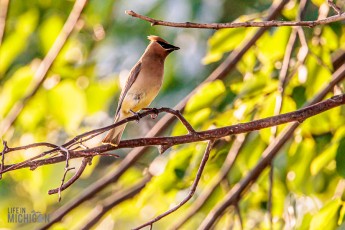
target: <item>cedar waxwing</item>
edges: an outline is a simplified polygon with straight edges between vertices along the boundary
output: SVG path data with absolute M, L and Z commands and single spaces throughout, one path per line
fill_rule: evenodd
M 148 107 L 157 95 L 162 85 L 164 72 L 164 62 L 166 57 L 172 52 L 179 49 L 179 47 L 173 46 L 163 39 L 157 36 L 152 36 L 152 35 L 147 38 L 151 41 L 144 53 L 136 64 L 131 70 L 129 74 L 125 85 L 122 89 L 115 115 L 114 122 L 117 122 L 130 116 L 142 109 Z M 103 144 L 110 144 L 116 146 L 119 144 L 122 134 L 125 128 L 126 124 L 115 127 L 114 129 L 110 130 L 106 136 L 102 141 Z

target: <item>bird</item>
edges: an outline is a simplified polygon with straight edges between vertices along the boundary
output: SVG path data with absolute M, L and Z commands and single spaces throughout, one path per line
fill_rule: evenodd
M 180 48 L 168 43 L 167 41 L 158 36 L 151 35 L 147 37 L 150 42 L 145 51 L 139 60 L 130 71 L 125 84 L 122 88 L 114 118 L 114 123 L 136 114 L 142 109 L 148 107 L 158 94 L 163 83 L 164 69 L 164 63 L 167 56 L 174 51 L 180 49 Z M 103 144 L 109 144 L 114 146 L 118 146 L 123 132 L 127 124 L 123 124 L 110 130 L 102 141 Z

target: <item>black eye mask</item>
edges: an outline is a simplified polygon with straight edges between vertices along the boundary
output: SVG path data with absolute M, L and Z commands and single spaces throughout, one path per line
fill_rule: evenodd
M 157 43 L 161 45 L 164 49 L 168 50 L 172 50 L 170 51 L 174 50 L 178 50 L 180 48 L 166 43 L 165 42 L 157 41 Z

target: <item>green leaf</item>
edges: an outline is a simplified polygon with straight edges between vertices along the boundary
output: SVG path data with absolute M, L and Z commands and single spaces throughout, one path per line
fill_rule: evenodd
M 36 27 L 38 21 L 39 13 L 36 9 L 32 9 L 18 17 L 16 23 L 16 27 L 15 31 L 6 36 L 4 41 L 0 48 L 0 75 L 5 72 L 6 72 L 9 67 L 17 57 L 24 50 L 27 45 L 27 41 L 29 37 L 32 33 Z
M 200 109 L 200 110 L 193 114 L 193 117 L 190 122 L 193 127 L 195 127 L 199 125 L 201 125 L 206 121 L 208 121 L 212 112 L 213 111 L 209 108 L 203 108 L 205 109 Z
M 319 7 L 326 2 L 323 0 L 312 0 L 312 3 L 318 7 Z
M 18 123 L 24 131 L 33 131 L 35 134 L 39 134 L 38 133 L 37 127 L 40 127 L 40 122 L 41 122 L 46 118 L 47 114 L 47 109 L 48 107 L 47 102 L 46 91 L 44 90 L 39 90 L 35 96 L 26 104 L 23 110 L 18 118 Z
M 224 53 L 229 52 L 236 48 L 244 39 L 246 35 L 247 29 L 248 28 L 235 28 L 231 29 L 224 29 L 216 31 L 212 37 L 210 38 L 208 42 L 209 50 L 205 57 L 203 58 L 202 62 L 205 64 L 209 64 L 213 62 L 219 61 L 222 57 Z
M 311 98 L 325 86 L 325 83 L 330 81 L 332 75 L 329 69 L 324 67 L 325 66 L 320 65 L 319 60 L 315 57 L 313 56 L 309 56 L 306 61 L 306 65 L 308 72 L 308 77 L 306 83 L 306 92 L 307 98 Z M 329 51 L 326 50 L 319 47 L 314 47 L 310 49 L 315 53 L 317 54 L 317 56 L 321 57 L 323 62 L 327 64 L 328 63 L 330 63 L 331 59 Z
M 338 174 L 344 178 L 345 178 L 345 137 L 343 137 L 340 141 L 336 153 L 336 167 Z
M 59 15 L 55 14 L 56 15 L 51 15 L 50 17 L 45 19 L 40 27 L 39 32 L 40 42 L 42 46 L 43 52 L 45 54 L 47 53 L 55 41 L 62 28 L 64 23 L 62 19 Z
M 322 36 L 323 40 L 325 43 L 325 45 L 324 46 L 329 48 L 331 51 L 336 50 L 339 46 L 339 40 L 338 36 L 333 29 L 329 26 L 325 26 L 323 29 Z
M 85 93 L 77 87 L 73 81 L 66 80 L 59 84 L 49 92 L 49 98 L 50 111 L 53 117 L 69 131 L 76 130 L 79 126 L 86 112 L 87 105 L 86 100 Z
M 272 35 L 268 32 L 270 31 L 266 31 L 264 35 L 258 40 L 257 45 L 259 49 L 259 55 L 258 53 L 259 58 L 265 66 L 266 65 L 272 65 L 275 61 L 282 60 L 285 53 L 286 46 L 290 35 L 291 33 L 291 28 L 285 27 L 274 28 Z M 267 44 L 272 44 L 270 45 Z
M 336 151 L 338 146 L 339 145 L 333 144 L 332 145 L 328 147 L 319 155 L 311 162 L 311 166 L 310 167 L 311 173 L 313 176 L 317 174 L 333 160 L 336 155 Z
M 260 114 L 260 118 L 264 118 L 269 117 L 274 115 L 274 111 L 276 106 L 277 94 L 279 93 L 273 93 L 265 98 L 265 104 L 259 114 Z M 296 109 L 296 104 L 290 97 L 286 96 L 283 99 L 283 106 L 281 109 L 281 113 L 285 113 L 293 111 Z M 267 129 L 262 129 L 259 131 L 262 138 L 267 143 L 269 143 L 271 138 L 272 132 L 270 128 L 265 128 Z M 278 130 L 284 129 L 283 128 L 287 125 L 280 125 L 279 127 L 278 125 Z
M 310 224 L 310 229 L 316 230 L 333 229 L 337 226 L 338 215 L 339 209 L 342 205 L 342 203 L 340 199 L 335 199 L 327 204 L 316 214 L 313 217 Z
M 222 81 L 218 80 L 216 80 L 216 81 L 204 84 L 198 91 L 188 102 L 186 106 L 185 113 L 190 113 L 201 109 L 207 107 L 211 106 L 215 99 L 224 93 L 225 93 L 225 87 Z
M 86 90 L 86 95 L 88 103 L 88 112 L 90 113 L 94 113 L 101 110 L 104 110 L 110 102 L 111 102 L 119 87 L 117 82 L 112 79 L 108 79 L 108 80 L 99 81 L 95 82 L 91 82 L 89 87 Z
M 11 77 L 2 87 L 0 85 L 0 99 L 1 103 L 0 110 L 0 118 L 6 115 L 6 114 L 17 101 L 23 98 L 27 91 L 27 88 L 33 78 L 34 74 L 32 70 L 33 69 L 28 66 L 24 66 L 24 67 L 18 69 Z

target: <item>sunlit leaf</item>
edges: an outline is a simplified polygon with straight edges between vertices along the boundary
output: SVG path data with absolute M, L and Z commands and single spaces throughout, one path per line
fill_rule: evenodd
M 324 40 L 326 48 L 327 47 L 331 50 L 335 50 L 339 46 L 338 42 L 339 40 L 338 36 L 333 30 L 331 27 L 326 26 L 323 30 L 322 37 Z
M 86 101 L 85 93 L 81 90 L 77 88 L 75 84 L 71 81 L 64 81 L 58 85 L 49 92 L 49 105 L 50 112 L 54 118 L 58 120 L 66 129 L 71 131 L 76 129 L 80 124 L 85 114 L 87 106 Z
M 217 31 L 209 40 L 208 43 L 209 47 L 210 47 L 208 52 L 204 58 L 203 61 L 204 64 L 209 64 L 213 62 L 215 62 L 221 59 L 224 53 L 229 52 L 236 48 L 243 41 L 246 36 L 247 29 L 245 28 L 235 28 L 231 29 L 225 29 Z
M 334 229 L 337 225 L 339 208 L 343 205 L 340 199 L 336 199 L 332 201 L 331 201 L 327 204 L 316 214 L 313 217 L 310 224 L 310 229 L 319 230 L 330 229 Z
M 28 91 L 28 87 L 30 84 L 33 78 L 34 73 L 33 73 L 32 69 L 28 66 L 24 66 L 24 67 L 18 69 L 6 83 L 2 86 L 0 86 L 0 100 L 1 104 L 0 109 L 0 117 L 3 117 L 6 113 L 10 111 L 11 108 L 14 104 L 16 102 L 24 97 Z
M 336 160 L 336 167 L 338 174 L 344 178 L 345 178 L 345 144 L 345 137 L 344 137 L 340 140 L 339 144 L 338 148 L 337 148 L 335 160 Z
M 266 65 L 272 65 L 275 61 L 280 60 L 282 59 L 285 53 L 286 45 L 288 41 L 290 33 L 291 33 L 291 28 L 285 27 L 280 27 L 273 30 L 272 34 L 271 35 L 268 31 L 258 40 L 257 45 L 259 49 L 259 58 L 265 66 Z M 267 44 L 271 44 L 272 45 L 267 45 Z
M 39 31 L 39 35 L 43 51 L 44 55 L 48 52 L 52 45 L 55 41 L 62 28 L 63 25 L 63 21 L 61 17 L 57 15 L 51 15 L 50 17 L 45 19 L 40 27 Z
M 202 88 L 200 88 L 196 94 L 189 100 L 186 106 L 185 111 L 186 113 L 190 113 L 201 109 L 206 107 L 211 106 L 215 99 L 221 95 L 225 92 L 225 87 L 222 81 L 218 80 L 213 82 L 205 84 Z
M 7 36 L 0 48 L 0 74 L 4 73 L 21 52 L 23 51 L 28 44 L 27 41 L 29 37 L 37 25 L 39 13 L 36 9 L 32 9 L 21 15 L 18 19 L 16 23 L 16 27 L 15 31 Z
M 104 110 L 111 100 L 116 93 L 114 93 L 118 90 L 118 86 L 117 82 L 112 79 L 111 80 L 95 82 L 91 82 L 89 87 L 87 87 L 86 91 L 86 95 L 88 103 L 87 108 L 89 113 L 94 113 L 100 110 Z

